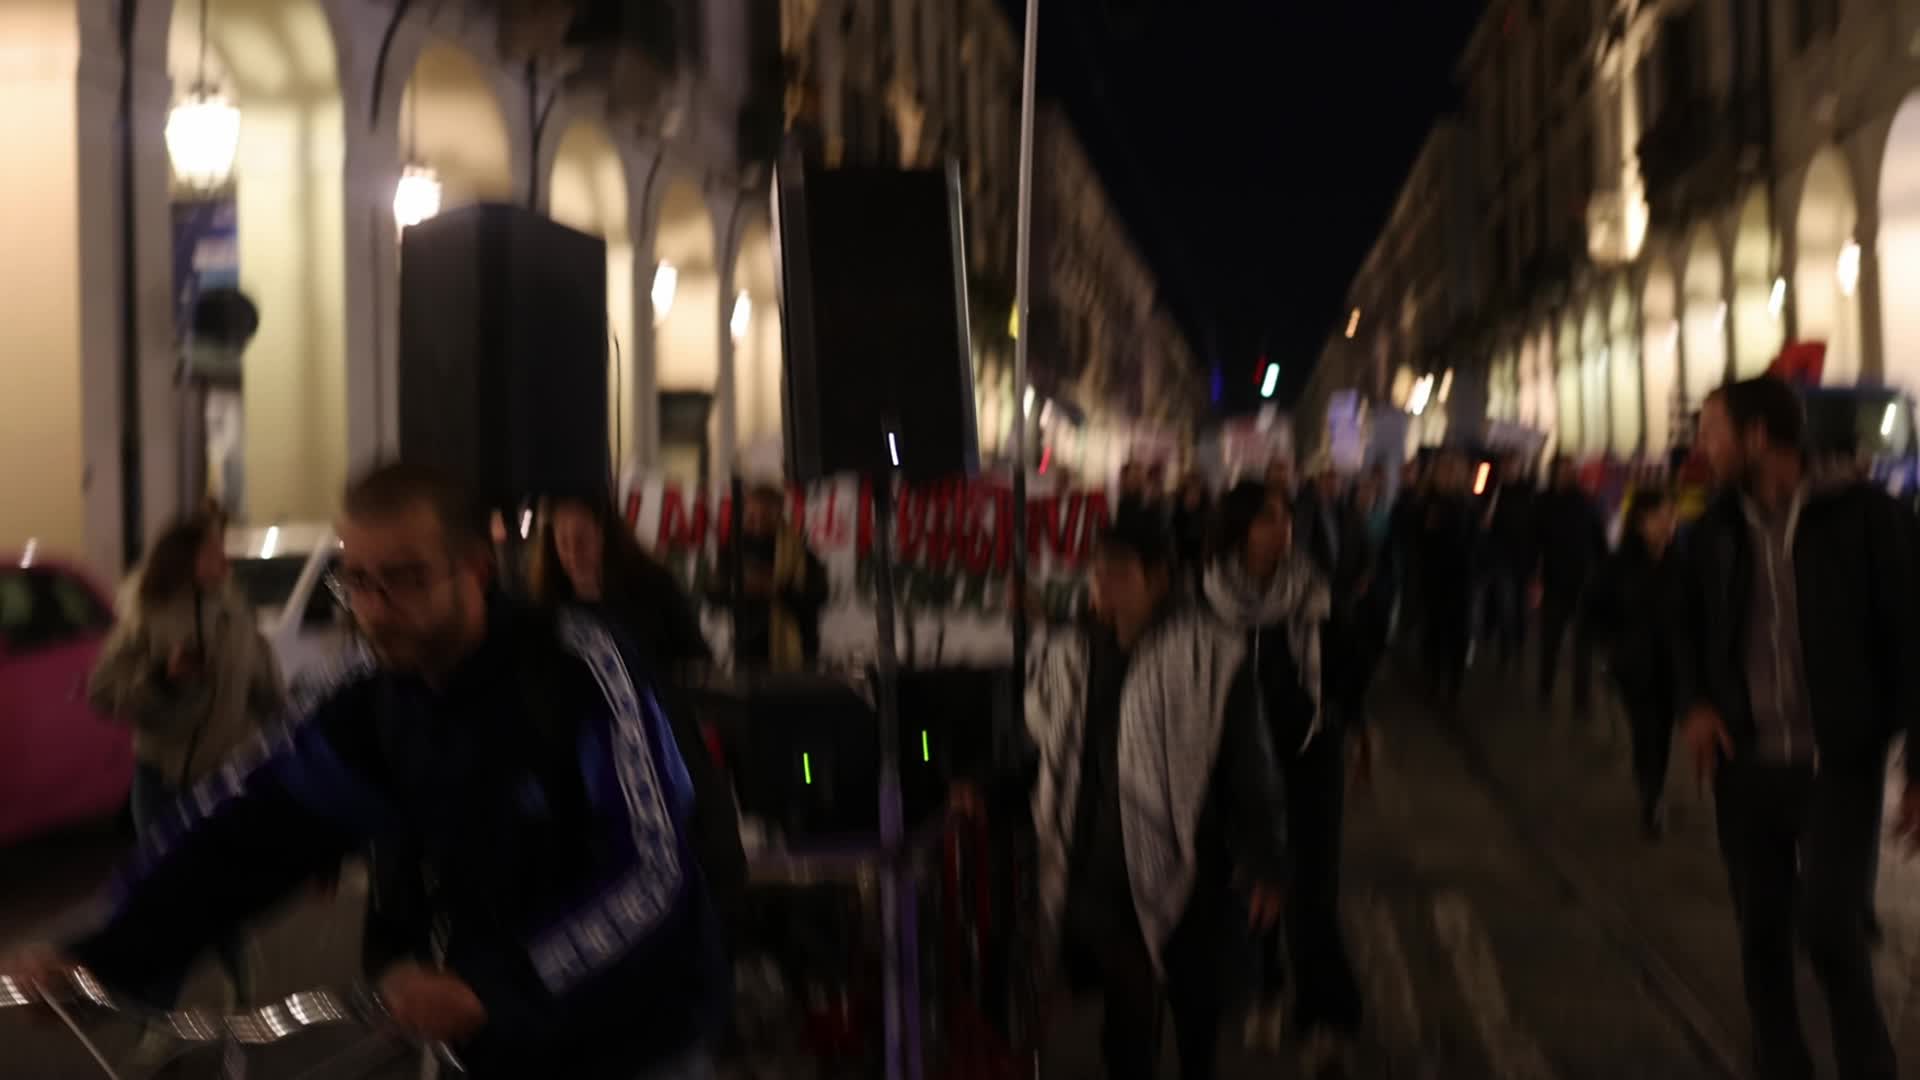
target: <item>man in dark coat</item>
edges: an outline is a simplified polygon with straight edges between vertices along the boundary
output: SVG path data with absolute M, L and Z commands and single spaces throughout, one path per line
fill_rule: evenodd
M 1804 457 L 1802 405 L 1791 387 L 1770 376 L 1733 385 L 1702 409 L 1701 444 L 1726 486 L 1691 532 L 1676 676 L 1686 713 L 1684 737 L 1699 780 L 1713 782 L 1719 837 L 1737 917 L 1758 1077 L 1798 1080 L 1815 1075 L 1796 1005 L 1795 939 L 1798 934 L 1827 997 L 1839 1075 L 1862 1080 L 1891 1080 L 1897 1073 L 1893 1047 L 1876 992 L 1867 937 L 1868 900 L 1888 744 L 1896 730 L 1920 737 L 1920 640 L 1914 629 L 1915 577 L 1911 518 L 1884 492 L 1856 481 L 1817 483 Z M 1902 825 L 1910 830 L 1920 819 L 1911 764 Z

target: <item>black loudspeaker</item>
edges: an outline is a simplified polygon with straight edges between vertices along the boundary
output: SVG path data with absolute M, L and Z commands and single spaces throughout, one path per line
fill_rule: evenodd
M 960 190 L 957 170 L 819 169 L 790 152 L 779 169 L 776 200 L 785 350 L 785 432 L 788 469 L 794 481 L 809 482 L 844 471 L 872 475 L 895 470 L 914 480 L 976 472 L 978 461 Z
M 602 496 L 609 488 L 606 278 L 605 243 L 517 206 L 480 204 L 451 211 L 404 230 L 401 248 L 399 395 L 399 443 L 404 460 L 437 466 L 469 484 L 491 507 L 513 506 L 534 495 Z

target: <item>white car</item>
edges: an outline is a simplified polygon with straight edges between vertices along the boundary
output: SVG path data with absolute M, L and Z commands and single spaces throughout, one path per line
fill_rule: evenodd
M 274 650 L 287 686 L 295 692 L 325 669 L 352 641 L 351 621 L 332 580 L 340 545 L 331 527 L 323 524 L 287 524 L 250 528 L 229 527 L 226 546 L 235 581 L 256 612 L 262 633 Z

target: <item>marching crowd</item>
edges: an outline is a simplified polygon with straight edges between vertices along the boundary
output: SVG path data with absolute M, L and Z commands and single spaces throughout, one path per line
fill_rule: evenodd
M 1170 1011 L 1182 1077 L 1209 1080 L 1248 933 L 1260 943 L 1246 1039 L 1275 1048 L 1287 1031 L 1318 1079 L 1351 1075 L 1365 1011 L 1339 922 L 1341 841 L 1348 784 L 1368 780 L 1374 743 L 1368 693 L 1395 640 L 1423 680 L 1437 715 L 1460 724 L 1464 677 L 1475 655 L 1512 670 L 1534 635 L 1542 705 L 1567 667 L 1576 710 L 1592 704 L 1592 658 L 1602 655 L 1632 722 L 1642 830 L 1656 840 L 1675 734 L 1701 783 L 1711 782 L 1754 1027 L 1757 1077 L 1813 1076 L 1794 997 L 1795 940 L 1804 946 L 1830 1002 L 1840 1074 L 1876 1080 L 1896 1073 L 1870 965 L 1884 776 L 1895 739 L 1920 725 L 1920 644 L 1913 625 L 1920 534 L 1909 511 L 1870 483 L 1842 447 L 1808 445 L 1799 398 L 1787 383 L 1764 377 L 1723 387 L 1702 408 L 1697 445 L 1716 490 L 1683 528 L 1678 499 L 1647 473 L 1627 496 L 1617 546 L 1599 507 L 1564 460 L 1538 486 L 1524 457 L 1482 462 L 1445 450 L 1392 478 L 1377 469 L 1346 480 L 1319 466 L 1298 483 L 1285 460 L 1217 495 L 1196 475 L 1170 493 L 1132 464 L 1091 559 L 1092 610 L 1073 624 L 1036 626 L 1024 686 L 1032 759 L 1008 770 L 1032 808 L 1042 970 L 1104 1003 L 1103 1053 L 1113 1078 L 1156 1076 L 1161 1011 Z M 339 580 L 366 647 L 284 727 L 265 724 L 283 705 L 273 661 L 227 582 L 217 515 L 196 517 L 161 537 L 134 581 L 90 694 L 137 730 L 139 851 L 118 882 L 113 913 L 84 936 L 0 958 L 0 976 L 51 987 L 76 963 L 158 1007 L 171 1003 L 189 964 L 214 949 L 238 998 L 251 993 L 239 928 L 294 889 L 328 878 L 350 854 L 371 859 L 365 958 L 398 1027 L 421 1038 L 458 1044 L 477 1076 L 565 1075 L 623 1080 L 709 1076 L 731 994 L 728 938 L 746 876 L 726 783 L 680 701 L 684 673 L 709 657 L 690 598 L 599 498 L 550 502 L 538 552 L 511 598 L 474 502 L 433 470 L 389 464 L 356 481 L 342 502 Z M 750 660 L 793 669 L 815 658 L 825 577 L 773 491 L 754 493 L 717 581 Z M 1920 824 L 1920 787 L 1909 787 L 1894 824 L 1911 836 Z M 961 811 L 984 804 L 970 782 L 954 792 Z

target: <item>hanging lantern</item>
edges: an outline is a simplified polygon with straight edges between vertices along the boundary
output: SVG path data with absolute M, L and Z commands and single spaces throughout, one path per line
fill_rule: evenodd
M 231 176 L 237 152 L 240 129 L 240 113 L 223 94 L 203 82 L 195 85 L 184 99 L 171 110 L 165 129 L 165 140 L 175 174 L 184 185 L 199 191 L 215 190 L 225 185 Z
M 436 215 L 441 208 L 442 186 L 434 170 L 424 165 L 407 165 L 396 187 L 393 207 L 397 224 L 402 229 L 418 224 Z

